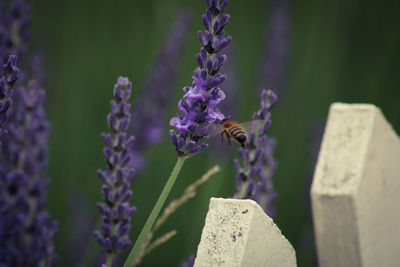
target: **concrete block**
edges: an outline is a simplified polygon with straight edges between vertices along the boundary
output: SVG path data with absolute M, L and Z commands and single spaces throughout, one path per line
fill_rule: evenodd
M 211 198 L 210 204 L 197 253 L 194 266 L 199 267 L 222 266 L 237 267 L 235 266 L 248 267 L 266 267 L 270 266 L 291 267 L 296 266 L 296 262 L 295 251 L 289 242 L 282 234 L 271 218 L 267 216 L 260 206 L 255 202 L 251 200 L 224 199 L 220 198 Z
M 347 266 L 355 267 L 360 266 L 400 266 L 400 199 L 400 142 L 398 137 L 379 109 L 373 105 L 359 104 L 346 104 L 336 103 L 331 106 L 315 172 L 311 191 L 314 225 L 318 255 L 320 266 L 336 267 Z

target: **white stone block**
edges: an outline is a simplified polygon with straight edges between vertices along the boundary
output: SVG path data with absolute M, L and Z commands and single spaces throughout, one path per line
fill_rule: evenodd
M 251 200 L 224 199 L 220 198 L 211 198 L 210 204 L 197 253 L 194 266 L 199 267 L 222 266 L 235 267 L 239 266 L 244 267 L 269 267 L 267 266 L 291 267 L 296 266 L 296 261 L 295 252 L 288 240 L 282 234 L 271 218 L 267 216 L 260 206 L 255 202 Z
M 373 105 L 359 104 L 352 105 L 336 103 L 331 106 L 312 185 L 311 194 L 315 232 L 319 262 L 321 267 L 362 266 L 400 266 L 400 142 L 398 137 L 379 109 Z

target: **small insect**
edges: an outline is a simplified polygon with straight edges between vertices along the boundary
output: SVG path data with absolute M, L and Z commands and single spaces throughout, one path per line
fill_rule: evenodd
M 231 140 L 231 138 L 238 142 L 243 148 L 246 148 L 247 133 L 242 126 L 235 121 L 230 119 L 224 119 L 221 123 L 221 127 L 222 129 L 220 134 L 221 138 L 221 144 L 225 143 L 224 142 L 224 137 L 226 137 L 228 144 L 229 149 L 231 145 L 230 138 Z
M 242 147 L 246 149 L 246 143 L 248 139 L 248 132 L 259 129 L 267 124 L 267 120 L 255 120 L 243 123 L 239 123 L 233 120 L 229 119 L 223 119 L 220 124 L 212 124 L 209 128 L 209 136 L 214 136 L 212 135 L 220 134 L 221 140 L 221 144 L 223 144 L 226 137 L 229 149 L 231 146 L 231 139 L 232 139 L 239 143 Z

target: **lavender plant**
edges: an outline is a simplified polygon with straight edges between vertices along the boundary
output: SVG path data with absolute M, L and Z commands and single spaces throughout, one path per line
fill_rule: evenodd
M 52 266 L 56 258 L 54 251 L 53 239 L 57 230 L 57 223 L 50 218 L 50 214 L 43 208 L 46 198 L 46 191 L 49 183 L 45 173 L 48 165 L 47 152 L 49 126 L 44 109 L 45 91 L 41 89 L 35 77 L 27 75 L 23 70 L 19 71 L 16 67 L 16 56 L 9 57 L 6 79 L 2 78 L 2 86 L 6 86 L 8 91 L 2 97 L 6 96 L 8 101 L 13 100 L 12 111 L 7 115 L 2 114 L 2 120 L 10 116 L 6 128 L 8 134 L 4 139 L 0 165 L 0 262 L 7 266 Z M 24 0 L 16 0 L 7 5 L 2 0 L 0 11 L 0 62 L 4 62 L 11 53 L 18 55 L 19 59 L 26 53 L 29 34 L 27 27 L 30 23 L 30 4 Z M 12 85 L 16 87 L 14 96 L 10 89 Z M 16 78 L 19 72 L 19 78 L 18 85 L 16 85 Z
M 268 17 L 268 26 L 265 39 L 266 39 L 266 44 L 262 53 L 260 65 L 258 69 L 257 78 L 258 88 L 273 88 L 279 94 L 284 87 L 286 72 L 286 67 L 288 59 L 289 42 L 291 34 L 290 25 L 289 5 L 287 0 L 270 0 L 270 13 Z
M 240 199 L 245 199 L 249 198 L 255 200 L 264 210 L 269 216 L 273 217 L 274 211 L 272 207 L 272 203 L 276 196 L 271 178 L 275 171 L 276 167 L 276 162 L 273 157 L 272 154 L 276 144 L 276 139 L 266 137 L 266 133 L 270 126 L 271 122 L 270 116 L 270 111 L 276 102 L 277 98 L 275 94 L 270 90 L 263 90 L 261 94 L 261 108 L 253 114 L 252 120 L 265 120 L 265 124 L 259 128 L 255 126 L 249 134 L 248 149 L 239 149 L 238 153 L 241 161 L 235 159 L 234 164 L 237 174 L 236 179 L 237 191 L 234 197 Z
M 135 103 L 135 109 L 132 114 L 134 123 L 130 124 L 129 132 L 134 133 L 135 139 L 132 161 L 132 165 L 135 166 L 136 172 L 143 168 L 145 161 L 143 154 L 144 150 L 151 145 L 161 142 L 164 136 L 164 123 L 166 106 L 172 96 L 172 92 L 180 60 L 182 56 L 182 51 L 187 39 L 188 28 L 191 20 L 191 16 L 188 10 L 181 10 L 178 15 L 175 22 L 172 26 L 151 70 L 150 71 L 142 94 Z
M 50 218 L 50 214 L 43 208 L 46 198 L 46 190 L 49 183 L 45 175 L 48 164 L 47 155 L 47 145 L 49 130 L 49 125 L 44 110 L 45 91 L 39 88 L 35 80 L 31 80 L 28 85 L 16 88 L 16 99 L 18 99 L 14 112 L 10 118 L 7 128 L 9 132 L 4 144 L 6 158 L 7 162 L 2 162 L 1 188 L 0 213 L 0 262 L 6 263 L 12 266 L 35 266 L 39 264 L 52 265 L 56 258 L 52 241 L 57 230 L 58 224 Z
M 203 141 L 207 134 L 207 124 L 224 119 L 226 117 L 218 110 L 217 106 L 225 97 L 224 92 L 217 87 L 227 78 L 219 72 L 226 61 L 226 56 L 218 54 L 231 43 L 231 37 L 225 37 L 224 27 L 229 23 L 230 15 L 222 14 L 229 0 L 206 0 L 207 10 L 202 20 L 206 29 L 204 33 L 199 30 L 198 35 L 199 39 L 203 46 L 197 56 L 197 60 L 200 66 L 194 72 L 192 87 L 183 87 L 185 94 L 182 99 L 178 102 L 178 109 L 184 114 L 179 114 L 170 120 L 170 125 L 175 127 L 178 132 L 170 131 L 171 140 L 178 154 L 178 159 L 174 168 L 162 192 L 126 261 L 124 267 L 131 266 L 139 252 L 144 241 L 151 229 L 181 169 L 186 158 L 201 152 L 209 146 Z
M 1 142 L 7 133 L 7 129 L 5 127 L 9 117 L 9 111 L 12 104 L 12 98 L 14 91 L 15 84 L 18 78 L 19 74 L 19 69 L 17 66 L 17 56 L 11 55 L 8 59 L 7 63 L 2 68 L 0 79 L 0 145 L 1 147 Z
M 27 30 L 31 20 L 30 17 L 30 6 L 28 2 L 24 0 L 18 0 L 11 3 L 10 6 L 6 6 L 5 0 L 0 3 L 0 66 L 2 66 L 0 85 L 0 143 L 7 131 L 4 127 L 9 117 L 9 109 L 12 103 L 13 89 L 17 80 L 20 76 L 19 69 L 16 67 L 17 57 L 21 57 L 26 52 L 26 43 L 29 38 L 29 34 Z
M 0 9 L 0 64 L 3 65 L 7 61 L 8 55 L 12 54 L 16 55 L 21 58 L 25 54 L 27 50 L 27 42 L 30 36 L 28 29 L 28 27 L 31 23 L 31 6 L 27 0 L 16 0 L 11 2 L 8 8 L 5 5 L 4 0 Z
M 131 215 L 136 212 L 136 207 L 130 206 L 129 201 L 132 194 L 129 181 L 133 174 L 134 170 L 128 164 L 132 155 L 131 151 L 134 139 L 133 136 L 127 136 L 127 130 L 130 120 L 130 110 L 131 106 L 128 102 L 131 94 L 132 85 L 127 78 L 119 77 L 117 83 L 114 88 L 114 99 L 110 102 L 111 112 L 107 118 L 108 123 L 111 133 L 102 135 L 103 140 L 106 145 L 103 152 L 107 165 L 106 171 L 98 170 L 97 172 L 99 177 L 104 183 L 102 189 L 102 193 L 105 203 L 98 203 L 99 210 L 102 215 L 101 231 L 95 231 L 94 236 L 100 246 L 104 251 L 106 255 L 105 263 L 111 267 L 115 256 L 129 248 L 132 245 L 128 234 L 131 227 Z
M 192 87 L 183 87 L 185 94 L 182 99 L 178 102 L 178 109 L 184 114 L 179 114 L 170 120 L 170 125 L 175 127 L 178 132 L 178 134 L 172 130 L 170 132 L 172 142 L 175 147 L 177 152 L 180 157 L 188 157 L 197 154 L 207 148 L 207 143 L 201 142 L 207 134 L 207 129 L 204 125 L 223 120 L 225 117 L 216 106 L 225 98 L 224 92 L 218 87 L 227 77 L 220 72 L 221 67 L 225 64 L 227 57 L 220 54 L 223 49 L 228 46 L 231 41 L 231 37 L 225 37 L 224 27 L 229 23 L 230 15 L 222 14 L 229 0 L 206 0 L 207 9 L 202 18 L 203 23 L 206 30 L 197 32 L 199 39 L 203 46 L 197 56 L 199 67 L 194 72 Z

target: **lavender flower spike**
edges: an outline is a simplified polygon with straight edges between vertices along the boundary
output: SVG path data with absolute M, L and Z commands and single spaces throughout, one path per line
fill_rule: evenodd
M 16 65 L 17 59 L 16 55 L 9 56 L 7 64 L 4 65 L 1 72 L 0 81 L 0 145 L 3 138 L 7 133 L 7 131 L 4 127 L 9 117 L 9 109 L 12 104 L 12 100 L 11 98 L 13 94 L 15 84 L 18 78 L 19 73 L 19 69 Z
M 46 191 L 49 183 L 45 175 L 48 164 L 47 157 L 47 145 L 50 126 L 46 118 L 44 109 L 45 91 L 39 88 L 35 81 L 31 81 L 26 87 L 19 87 L 15 90 L 18 101 L 8 123 L 7 128 L 9 132 L 4 141 L 4 149 L 0 169 L 0 262 L 7 266 L 53 266 L 55 259 L 53 239 L 57 230 L 57 223 L 51 219 L 50 214 L 43 209 L 46 198 Z
M 115 255 L 124 251 L 129 248 L 132 244 L 128 234 L 131 227 L 131 215 L 136 212 L 136 208 L 130 206 L 129 201 L 132 194 L 129 181 L 132 176 L 134 171 L 128 164 L 132 155 L 131 153 L 132 145 L 134 140 L 133 136 L 128 136 L 126 132 L 130 121 L 130 110 L 131 106 L 128 102 L 131 94 L 132 85 L 128 78 L 119 77 L 114 89 L 114 99 L 110 102 L 112 112 L 107 116 L 108 125 L 111 131 L 109 134 L 102 134 L 102 138 L 106 145 L 103 152 L 107 165 L 106 171 L 98 170 L 97 172 L 99 177 L 104 183 L 102 189 L 102 193 L 105 203 L 98 203 L 98 207 L 102 217 L 101 231 L 95 231 L 94 236 L 100 246 L 107 254 L 106 260 L 107 266 L 111 267 Z
M 271 179 L 276 169 L 276 162 L 272 156 L 273 151 L 276 145 L 276 139 L 266 137 L 266 133 L 269 128 L 271 123 L 270 114 L 270 110 L 276 102 L 277 98 L 275 94 L 270 90 L 263 90 L 261 94 L 261 107 L 259 111 L 255 112 L 252 118 L 254 120 L 266 120 L 265 125 L 259 129 L 253 129 L 249 134 L 249 140 L 248 149 L 239 149 L 239 154 L 242 164 L 240 165 L 239 160 L 235 159 L 234 164 L 237 174 L 236 178 L 237 192 L 234 198 L 245 199 L 249 198 L 256 201 L 264 210 L 269 216 L 273 217 L 274 213 L 272 204 L 276 196 Z
M 27 50 L 26 44 L 29 39 L 29 35 L 28 28 L 31 22 L 31 6 L 27 0 L 17 0 L 11 1 L 7 8 L 4 3 L 0 3 L 0 64 L 5 64 L 9 54 L 14 54 L 21 58 L 21 56 L 25 54 Z
M 287 0 L 270 0 L 270 13 L 268 17 L 268 26 L 266 34 L 266 44 L 262 53 L 260 65 L 257 78 L 258 89 L 266 88 L 273 88 L 280 97 L 285 84 L 285 80 L 287 75 L 287 65 L 289 53 L 289 48 L 291 33 L 291 27 L 289 4 Z
M 223 120 L 225 117 L 216 106 L 226 97 L 224 93 L 218 86 L 226 79 L 225 75 L 219 72 L 222 66 L 226 63 L 227 56 L 219 54 L 223 49 L 228 46 L 231 41 L 231 37 L 225 37 L 224 27 L 229 23 L 230 15 L 222 14 L 229 0 L 206 0 L 207 9 L 203 17 L 203 23 L 205 27 L 205 32 L 199 31 L 198 34 L 199 39 L 203 46 L 197 55 L 197 59 L 199 66 L 194 72 L 192 86 L 182 88 L 185 93 L 182 99 L 178 102 L 178 109 L 184 114 L 179 114 L 170 120 L 170 125 L 175 127 L 179 134 L 172 130 L 170 132 L 171 139 L 180 157 L 188 157 L 201 152 L 207 148 L 208 144 L 199 142 L 207 136 L 207 125 L 214 122 Z

